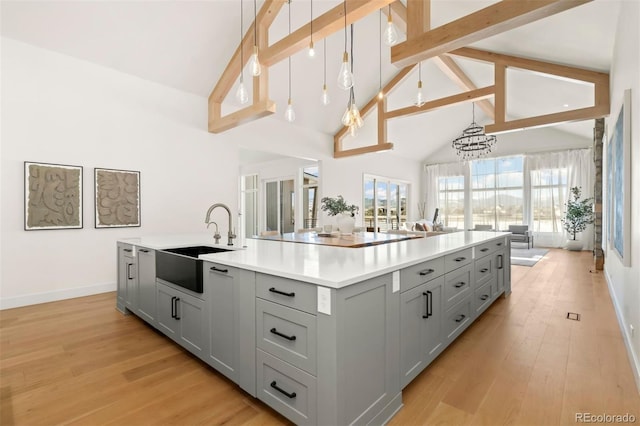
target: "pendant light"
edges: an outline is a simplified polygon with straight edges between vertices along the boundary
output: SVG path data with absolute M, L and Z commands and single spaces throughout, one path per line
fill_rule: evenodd
M 240 33 L 240 45 L 241 49 L 240 64 L 241 71 L 240 76 L 240 80 L 238 88 L 236 92 L 236 98 L 238 102 L 242 105 L 247 103 L 249 99 L 247 90 L 246 90 L 243 79 L 244 69 L 243 43 L 243 0 L 241 0 L 240 3 L 241 8 L 241 12 L 240 16 L 241 18 Z
M 475 121 L 475 103 L 472 103 L 472 122 L 468 127 L 464 129 L 461 136 L 453 140 L 452 146 L 461 161 L 465 161 L 481 158 L 489 154 L 492 150 L 496 143 L 497 139 L 495 135 L 486 135 L 482 126 L 478 125 Z
M 355 99 L 354 88 L 353 85 L 350 89 L 349 100 L 344 114 L 342 118 L 342 124 L 348 127 L 351 136 L 356 136 L 357 130 L 362 127 L 364 123 L 356 104 Z M 351 69 L 353 69 L 353 44 L 354 26 L 355 25 L 351 24 Z
M 397 30 L 392 20 L 392 15 L 390 5 L 388 7 L 388 13 L 387 26 L 385 30 L 384 37 L 385 45 L 392 46 L 396 44 L 398 40 L 398 35 Z
M 421 62 L 419 62 L 419 74 L 417 91 L 415 100 L 414 105 L 418 107 L 424 106 L 425 102 L 422 89 L 421 67 Z
M 354 82 L 352 71 L 349 65 L 349 55 L 347 52 L 347 17 L 346 0 L 343 1 L 344 9 L 344 18 L 345 22 L 344 31 L 344 38 L 345 48 L 344 50 L 342 64 L 339 71 L 338 76 L 337 82 L 339 87 L 344 90 L 349 90 L 353 86 Z
M 295 120 L 295 112 L 293 108 L 291 94 L 291 55 L 288 58 L 288 104 L 285 110 L 284 116 L 287 122 L 292 122 Z M 289 36 L 291 33 L 291 15 L 290 11 L 291 4 L 291 0 L 288 0 L 288 26 Z
M 261 66 L 259 60 L 258 54 L 257 35 L 257 11 L 256 0 L 254 0 L 254 46 L 253 53 L 250 58 L 249 63 L 250 69 L 253 76 L 256 77 L 261 74 Z
M 308 55 L 311 59 L 315 56 L 315 52 L 313 38 L 313 0 L 310 0 L 310 42 L 308 51 Z
M 379 13 L 379 86 L 378 99 L 382 100 L 384 96 L 381 83 L 382 81 L 381 77 L 382 59 L 382 29 L 381 31 L 382 23 L 382 13 L 380 8 Z
M 323 63 L 324 67 L 323 72 L 323 86 L 321 100 L 322 104 L 325 106 L 329 105 L 330 101 L 329 93 L 328 93 L 326 81 L 326 38 L 324 38 L 323 41 Z

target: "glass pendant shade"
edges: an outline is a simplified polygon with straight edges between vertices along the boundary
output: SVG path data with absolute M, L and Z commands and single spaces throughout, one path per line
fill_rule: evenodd
M 246 104 L 249 100 L 248 93 L 242 79 L 241 80 L 235 95 L 237 100 L 240 104 Z
M 414 104 L 415 106 L 420 107 L 424 105 L 425 101 L 422 89 L 422 81 L 418 81 L 418 87 Z
M 323 105 L 326 106 L 330 104 L 330 99 L 326 84 L 323 85 L 321 100 Z
M 381 89 L 378 93 L 378 99 L 382 100 L 384 96 L 384 94 L 382 90 Z
M 258 56 L 258 47 L 254 45 L 254 51 L 249 60 L 249 68 L 253 76 L 259 76 L 261 73 L 261 67 Z
M 284 114 L 285 118 L 288 122 L 293 122 L 295 119 L 295 112 L 293 108 L 291 98 L 290 100 L 289 98 L 287 107 Z
M 389 14 L 388 19 L 387 26 L 385 30 L 383 38 L 384 42 L 387 46 L 392 46 L 396 44 L 398 40 L 398 35 L 397 30 L 392 20 L 391 14 Z
M 338 80 L 337 78 L 338 87 L 344 90 L 349 90 L 353 86 L 354 82 L 353 75 L 351 72 L 349 64 L 349 57 L 346 51 L 343 54 L 343 61 L 338 74 Z
M 348 105 L 342 117 L 342 124 L 345 126 L 350 126 L 352 122 L 351 116 L 351 112 L 350 105 Z
M 312 40 L 309 45 L 308 54 L 309 57 L 312 58 L 316 55 L 315 54 L 314 44 Z

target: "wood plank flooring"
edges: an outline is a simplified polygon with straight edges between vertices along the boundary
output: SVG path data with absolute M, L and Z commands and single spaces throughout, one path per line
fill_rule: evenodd
M 640 401 L 613 308 L 602 273 L 590 274 L 591 254 L 552 250 L 533 267 L 516 266 L 512 268 L 512 296 L 498 300 L 455 342 L 403 391 L 404 408 L 391 420 L 391 425 L 544 425 L 575 424 L 575 413 L 610 414 L 633 414 L 640 423 Z M 288 424 L 287 420 L 132 315 L 124 316 L 115 309 L 115 293 L 0 311 L 0 425 L 99 425 L 192 424 L 269 425 Z M 581 321 L 566 320 L 567 312 L 581 313 Z

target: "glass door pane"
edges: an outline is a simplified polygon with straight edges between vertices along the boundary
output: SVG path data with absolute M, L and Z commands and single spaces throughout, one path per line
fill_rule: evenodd
M 279 215 L 279 198 L 278 193 L 279 181 L 273 181 L 271 182 L 267 182 L 265 186 L 265 200 L 266 206 L 265 210 L 266 216 L 266 231 L 278 231 Z
M 367 231 L 374 231 L 375 217 L 375 204 L 374 189 L 375 181 L 372 179 L 366 178 L 364 182 L 364 225 Z
M 391 228 L 388 225 L 389 220 L 388 197 L 388 186 L 387 182 L 376 181 L 376 207 L 377 225 L 378 231 L 384 232 Z
M 295 190 L 294 179 L 280 181 L 280 204 L 281 208 L 280 229 L 281 233 L 289 233 L 295 231 Z

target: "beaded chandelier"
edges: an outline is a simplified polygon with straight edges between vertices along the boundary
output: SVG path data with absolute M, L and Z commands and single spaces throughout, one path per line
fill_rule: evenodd
M 453 140 L 452 145 L 456 152 L 460 160 L 464 161 L 477 159 L 487 155 L 491 152 L 496 142 L 496 136 L 492 135 L 487 136 L 484 132 L 484 128 L 475 122 L 475 104 L 473 104 L 473 117 L 472 122 L 468 127 L 463 130 L 462 135 Z

